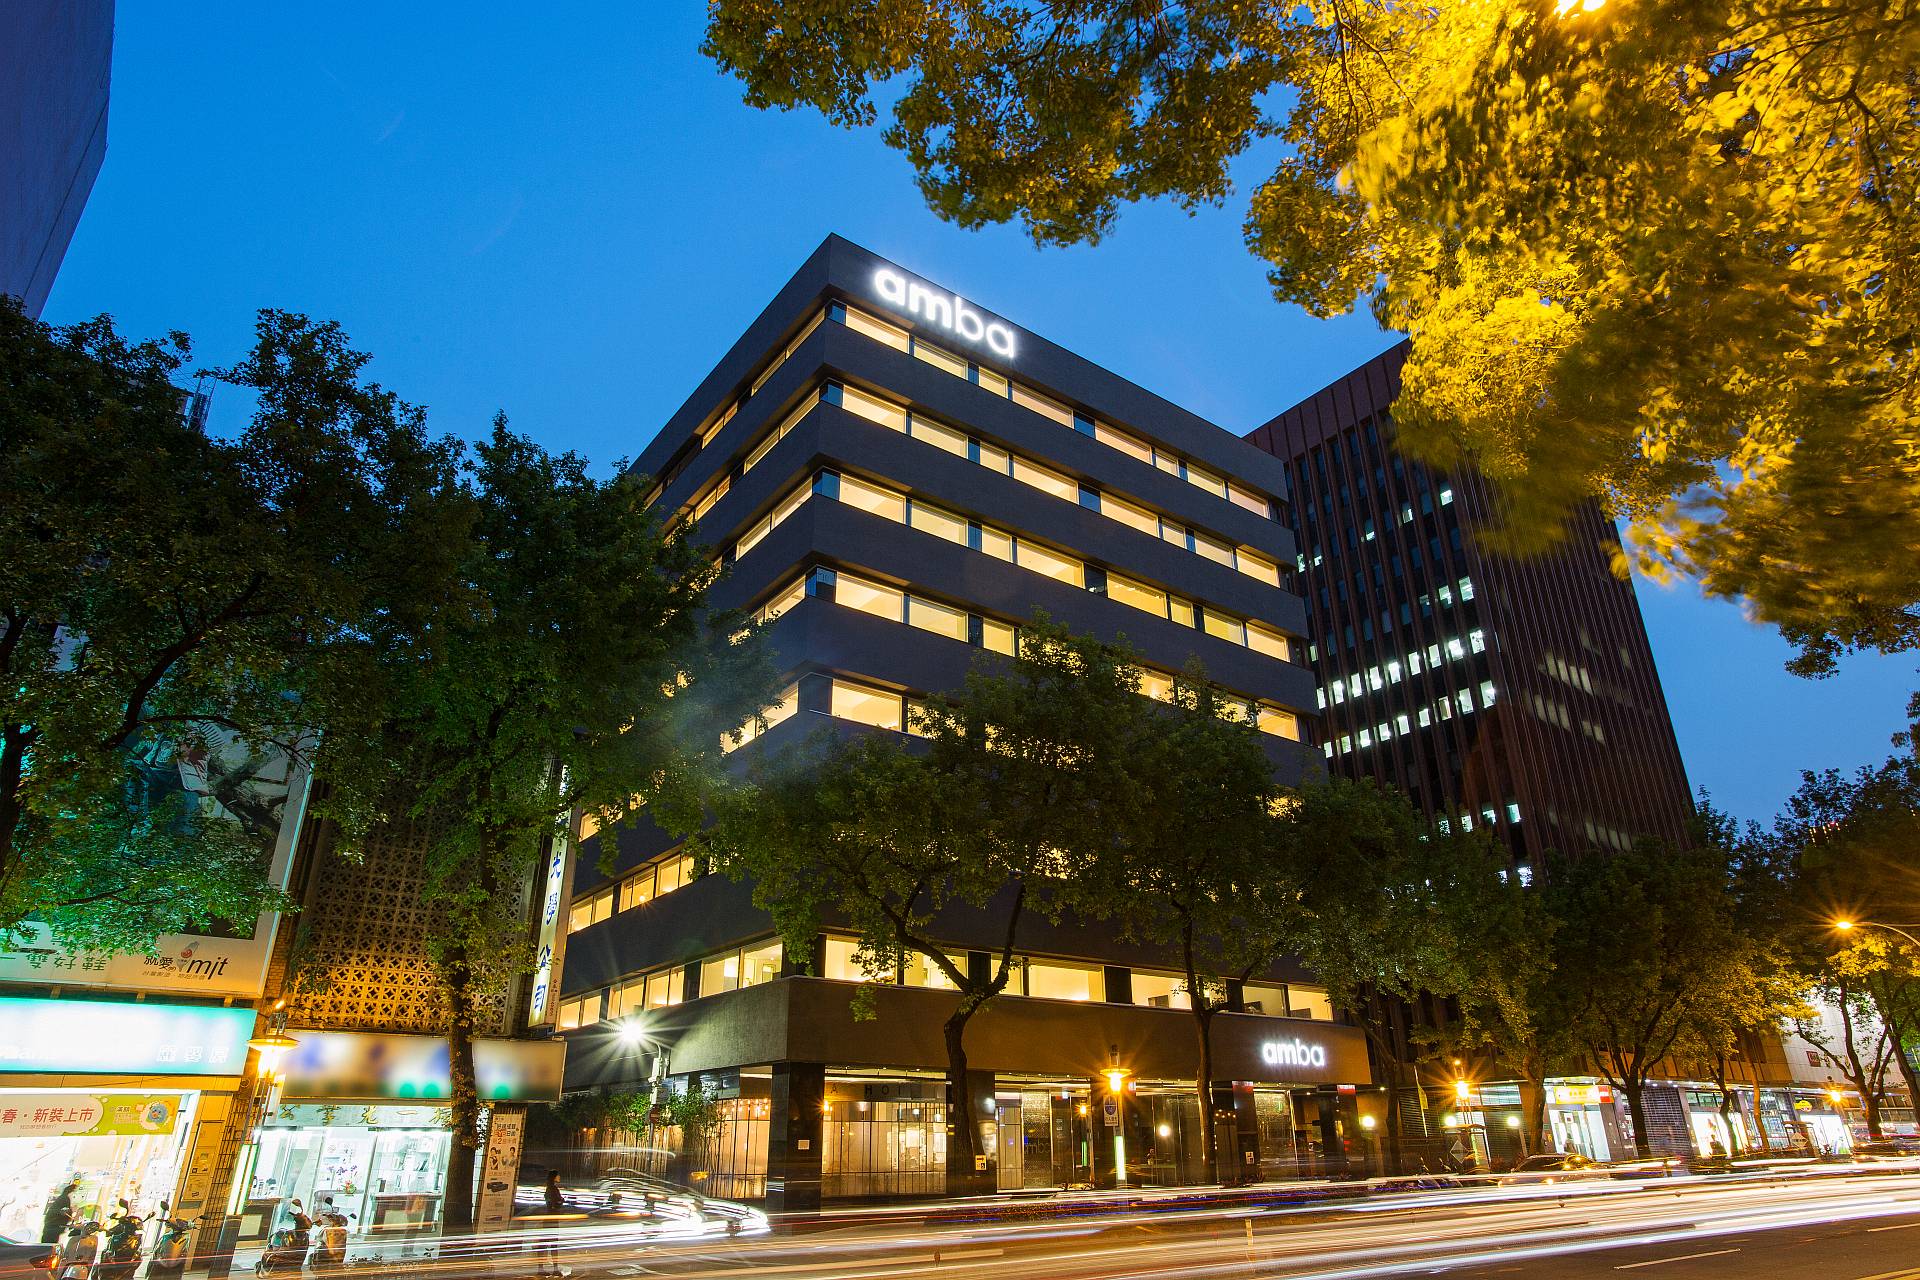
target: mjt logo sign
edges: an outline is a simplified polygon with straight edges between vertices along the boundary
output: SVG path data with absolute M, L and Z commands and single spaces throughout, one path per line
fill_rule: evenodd
M 984 344 L 995 355 L 1011 360 L 1016 352 L 1012 329 L 1004 323 L 987 320 L 957 295 L 945 293 L 916 281 L 910 281 L 901 273 L 891 268 L 880 268 L 873 276 L 873 285 L 879 297 L 887 303 L 971 342 Z

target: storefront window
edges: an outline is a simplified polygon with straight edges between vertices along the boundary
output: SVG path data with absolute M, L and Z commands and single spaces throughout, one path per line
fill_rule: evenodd
M 938 1195 L 945 1192 L 946 1132 L 946 1103 L 928 1098 L 880 1100 L 835 1095 L 835 1087 L 831 1081 L 822 1132 L 822 1194 L 827 1197 L 862 1196 Z
M 276 1226 L 290 1197 L 299 1197 L 309 1210 L 330 1196 L 338 1210 L 350 1218 L 350 1233 L 387 1235 L 436 1229 L 439 1220 L 450 1141 L 445 1112 L 437 1108 L 341 1105 L 295 1104 L 282 1106 L 263 1136 L 243 1220 L 243 1236 L 256 1239 Z
M 17 1241 L 39 1241 L 45 1205 L 70 1178 L 80 1181 L 72 1199 L 77 1218 L 105 1221 L 122 1197 L 144 1209 L 160 1196 L 170 1196 L 178 1182 L 185 1139 L 192 1129 L 201 1094 L 50 1090 L 0 1090 L 0 1234 Z

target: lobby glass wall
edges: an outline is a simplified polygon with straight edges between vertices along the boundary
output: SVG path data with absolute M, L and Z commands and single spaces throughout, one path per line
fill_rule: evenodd
M 920 1078 L 875 1078 L 828 1075 L 822 1133 L 822 1195 L 827 1198 L 856 1197 L 926 1196 L 943 1194 L 946 1186 L 947 1116 L 943 1081 Z

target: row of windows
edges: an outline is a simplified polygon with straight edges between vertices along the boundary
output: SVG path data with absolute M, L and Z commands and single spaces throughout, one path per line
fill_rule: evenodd
M 1566 703 L 1553 699 L 1547 699 L 1536 693 L 1531 696 L 1532 710 L 1537 718 L 1572 732 L 1575 719 Z M 1600 724 L 1582 717 L 1578 718 L 1579 732 L 1596 742 L 1605 745 L 1606 739 L 1604 727 Z
M 919 732 L 911 712 L 918 702 L 900 694 L 836 676 L 832 678 L 827 714 L 836 718 L 901 732 Z M 723 750 L 730 752 L 750 742 L 795 714 L 799 705 L 799 684 L 789 685 L 775 706 L 743 727 L 738 733 L 723 738 Z
M 1473 689 L 1462 689 L 1420 709 L 1412 715 L 1401 713 L 1371 728 L 1361 728 L 1354 734 L 1342 735 L 1323 744 L 1323 754 L 1328 758 L 1385 743 L 1397 736 L 1405 736 L 1414 732 L 1416 716 L 1418 727 L 1424 729 L 1437 722 L 1452 719 L 1456 713 L 1463 716 L 1472 714 L 1476 709 Z M 1478 709 L 1491 709 L 1496 703 L 1496 689 L 1492 681 L 1483 681 L 1478 685 L 1479 699 Z
M 1015 652 L 1019 631 L 1011 624 L 974 614 L 853 574 L 817 566 L 774 595 L 754 616 L 759 621 L 773 621 L 805 597 L 819 598 L 893 622 L 909 625 L 978 647 L 1009 655 Z M 1230 697 L 1222 702 L 1223 713 L 1251 719 L 1262 732 L 1298 741 L 1300 730 L 1298 718 L 1279 707 L 1248 698 Z M 1160 701 L 1171 701 L 1175 681 L 1170 674 L 1143 667 L 1139 670 L 1142 692 Z
M 1499 814 L 1494 808 L 1488 807 L 1481 810 L 1479 817 L 1480 824 L 1492 829 L 1498 822 Z M 1462 830 L 1470 833 L 1475 829 L 1476 821 L 1473 813 L 1463 811 L 1458 816 L 1457 820 Z M 1514 802 L 1508 802 L 1505 807 L 1507 819 L 1510 824 L 1518 824 L 1521 820 L 1520 806 Z M 1453 820 L 1446 816 L 1441 816 L 1435 819 L 1437 828 L 1443 833 L 1451 833 Z M 1531 883 L 1531 869 L 1524 866 L 1520 868 L 1523 884 Z
M 769 982 L 782 975 L 783 949 L 778 938 L 729 949 L 688 964 L 657 969 L 562 1002 L 557 1015 L 560 1031 L 681 1003 L 688 997 L 687 970 L 696 970 L 697 998 Z M 1104 966 L 1023 955 L 1014 960 L 1005 994 L 1077 1002 L 1107 1002 L 1110 995 Z M 923 953 L 911 952 L 894 973 L 872 974 L 859 967 L 854 939 L 832 936 L 825 938 L 820 976 L 829 980 L 950 989 L 952 984 L 938 964 Z M 1297 984 L 1245 983 L 1241 992 L 1245 1012 L 1331 1021 L 1334 1013 L 1324 990 Z M 1161 1008 L 1190 1008 L 1190 999 L 1183 975 L 1168 972 L 1132 969 L 1124 992 L 1133 1004 Z
M 1072 409 L 1010 379 L 924 341 L 907 330 L 838 302 L 829 307 L 829 316 L 854 331 L 921 360 L 1144 463 L 1267 519 L 1278 519 L 1275 504 L 1265 496 L 1127 432 Z
M 838 383 L 828 383 L 819 394 L 819 399 L 1056 497 L 1101 514 L 1117 522 L 1276 587 L 1281 584 L 1278 563 L 1252 549 L 1215 538 L 1171 520 L 1154 511 L 1075 480 L 1050 467 L 930 419 L 907 408 L 861 390 Z
M 1443 657 L 1449 661 L 1464 661 L 1469 655 L 1483 653 L 1487 647 L 1484 629 L 1473 629 L 1464 642 L 1456 636 L 1426 647 L 1424 663 L 1421 652 L 1417 650 L 1404 655 L 1404 660 L 1396 658 L 1345 678 L 1336 676 L 1331 683 L 1317 690 L 1317 705 L 1322 709 L 1400 683 L 1405 676 L 1418 676 L 1425 669 L 1439 670 Z
M 570 910 L 569 933 L 609 918 L 615 911 L 626 911 L 670 893 L 692 881 L 696 874 L 694 859 L 683 854 L 671 853 L 650 862 L 624 878 L 620 882 L 574 900 Z M 583 826 L 582 840 L 588 835 Z
M 1292 660 L 1289 638 L 1270 626 L 1195 603 L 1001 529 L 971 520 L 898 491 L 834 471 L 823 470 L 776 505 L 772 511 L 742 534 L 727 559 L 734 560 L 747 553 L 812 495 L 832 499 L 1093 593 L 1283 661 Z

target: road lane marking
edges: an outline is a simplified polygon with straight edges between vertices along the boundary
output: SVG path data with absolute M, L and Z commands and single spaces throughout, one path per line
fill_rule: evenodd
M 1634 1269 L 1675 1262 L 1736 1253 L 1741 1251 L 1738 1247 L 1718 1250 L 1694 1253 L 1619 1265 L 1613 1269 L 1620 1270 Z
M 1868 1232 L 1882 1232 L 1920 1227 L 1920 1222 L 1911 1222 L 1906 1223 L 1867 1228 Z

